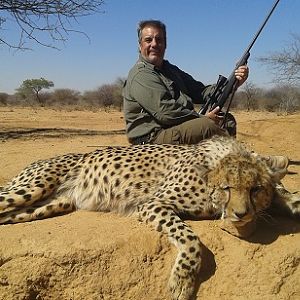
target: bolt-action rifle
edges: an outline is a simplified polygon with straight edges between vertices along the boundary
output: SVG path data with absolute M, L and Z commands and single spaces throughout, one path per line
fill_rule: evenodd
M 199 113 L 204 115 L 208 110 L 210 111 L 216 108 L 216 107 L 220 107 L 220 111 L 228 100 L 229 100 L 223 121 L 222 126 L 225 123 L 227 114 L 229 111 L 232 100 L 235 92 L 237 88 L 237 80 L 235 76 L 235 70 L 242 65 L 246 65 L 250 56 L 250 51 L 257 39 L 276 7 L 280 0 L 276 0 L 271 10 L 261 26 L 254 37 L 252 41 L 236 65 L 236 66 L 231 75 L 227 78 L 219 74 L 219 78 L 213 92 L 209 97 L 209 99 L 204 106 L 200 109 Z

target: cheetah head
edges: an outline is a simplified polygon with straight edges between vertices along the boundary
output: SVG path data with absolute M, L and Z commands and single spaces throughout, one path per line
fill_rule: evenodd
M 219 209 L 222 216 L 222 228 L 234 235 L 244 238 L 249 236 L 254 232 L 256 225 L 256 220 L 259 215 L 270 206 L 273 198 L 276 175 L 271 172 L 265 163 L 250 156 L 248 157 L 228 156 L 223 158 L 215 169 L 208 173 L 207 178 L 213 205 Z

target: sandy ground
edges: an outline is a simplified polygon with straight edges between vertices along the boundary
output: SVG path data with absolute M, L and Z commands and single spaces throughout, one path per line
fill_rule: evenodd
M 65 216 L 22 224 L 0 226 L 0 299 L 14 300 L 19 299 L 107 299 L 111 300 L 122 299 L 139 300 L 170 299 L 166 285 L 176 253 L 175 248 L 169 244 L 166 238 L 133 218 L 127 218 L 109 214 L 79 211 Z M 199 236 L 205 246 L 197 299 L 300 299 L 300 222 L 283 218 L 266 216 L 259 226 L 257 232 L 248 240 L 241 240 L 221 230 L 218 221 L 191 221 L 187 222 Z M 124 134 L 124 121 L 121 112 L 109 112 L 63 111 L 44 109 L 2 108 L 0 110 L 0 181 L 2 185 L 32 161 L 69 152 L 88 152 L 106 145 L 123 145 L 128 143 Z M 278 116 L 273 113 L 251 112 L 235 113 L 239 123 L 238 139 L 246 142 L 257 151 L 264 154 L 285 154 L 295 161 L 300 161 L 300 114 L 285 116 Z M 290 172 L 284 180 L 285 186 L 292 191 L 298 191 L 300 187 L 300 165 L 290 166 Z

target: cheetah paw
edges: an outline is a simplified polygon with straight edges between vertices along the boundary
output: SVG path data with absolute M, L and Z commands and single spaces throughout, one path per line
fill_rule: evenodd
M 192 299 L 192 295 L 194 295 L 195 281 L 192 277 L 188 277 L 186 276 L 182 277 L 177 273 L 173 272 L 171 275 L 169 282 L 169 287 L 171 294 L 171 296 L 172 300 L 188 300 Z
M 289 206 L 291 211 L 294 216 L 299 217 L 300 217 L 300 193 L 299 192 L 292 194 L 292 195 L 289 200 L 288 205 Z

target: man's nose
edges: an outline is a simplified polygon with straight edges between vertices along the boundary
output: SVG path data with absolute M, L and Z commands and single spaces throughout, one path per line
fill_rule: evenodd
M 151 46 L 154 47 L 158 45 L 158 39 L 157 38 L 153 38 L 151 42 Z

